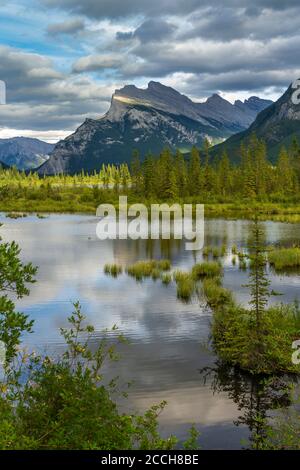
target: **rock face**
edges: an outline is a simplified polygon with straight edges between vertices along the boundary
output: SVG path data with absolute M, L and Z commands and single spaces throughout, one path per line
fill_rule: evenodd
M 255 118 L 258 111 L 254 109 L 256 105 L 261 110 L 272 102 L 253 97 L 243 103 L 239 102 L 233 105 L 219 96 L 215 94 L 204 103 L 196 103 L 173 89 L 156 82 L 151 81 L 146 89 L 140 89 L 132 85 L 128 85 L 114 93 L 109 111 L 101 118 L 97 120 L 87 119 L 73 134 L 57 144 L 49 160 L 38 169 L 40 174 L 67 173 L 75 173 L 82 170 L 89 171 L 100 168 L 103 164 L 129 162 L 134 149 L 138 149 L 143 157 L 149 151 L 157 154 L 167 145 L 172 149 L 178 148 L 187 152 L 193 145 L 201 146 L 205 138 L 215 142 L 221 141 L 235 133 L 247 128 Z
M 36 168 L 45 162 L 49 158 L 49 154 L 53 151 L 54 145 L 35 139 L 20 137 L 14 137 L 16 138 L 4 139 L 0 139 L 0 161 L 9 166 L 15 166 L 20 170 L 26 170 Z
M 275 161 L 282 146 L 289 146 L 296 136 L 300 141 L 300 104 L 293 104 L 292 96 L 295 91 L 291 85 L 284 94 L 280 97 L 278 101 L 274 103 L 266 109 L 259 113 L 252 125 L 246 130 L 231 137 L 225 142 L 214 147 L 214 153 L 220 154 L 226 150 L 232 159 L 238 161 L 239 157 L 239 151 L 242 143 L 246 144 L 252 134 L 255 133 L 259 138 L 264 140 L 266 144 L 269 157 L 271 161 Z

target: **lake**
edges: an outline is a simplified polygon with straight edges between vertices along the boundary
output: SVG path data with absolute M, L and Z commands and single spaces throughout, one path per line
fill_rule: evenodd
M 140 284 L 124 273 L 116 279 L 106 276 L 103 272 L 104 263 L 116 262 L 125 266 L 141 259 L 160 258 L 169 258 L 175 268 L 186 269 L 202 259 L 202 252 L 185 251 L 184 241 L 176 240 L 135 241 L 131 240 L 99 241 L 95 233 L 97 221 L 96 217 L 76 215 L 52 215 L 42 220 L 33 215 L 14 220 L 7 218 L 2 214 L 0 218 L 4 226 L 0 229 L 4 241 L 16 240 L 22 250 L 22 259 L 39 267 L 36 284 L 31 286 L 31 296 L 17 301 L 17 308 L 27 313 L 35 320 L 34 334 L 24 336 L 24 343 L 32 348 L 57 354 L 64 348 L 58 329 L 67 325 L 66 319 L 72 311 L 72 302 L 79 300 L 88 319 L 96 327 L 95 342 L 101 337 L 104 328 L 111 328 L 115 323 L 130 341 L 129 345 L 121 346 L 122 359 L 108 370 L 110 376 L 120 375 L 120 385 L 132 381 L 128 399 L 120 404 L 123 408 L 142 411 L 153 404 L 165 400 L 169 403 L 160 418 L 162 434 L 174 433 L 182 439 L 189 428 L 194 422 L 201 431 L 200 444 L 203 449 L 237 449 L 243 447 L 242 440 L 248 438 L 252 423 L 248 416 L 249 408 L 259 393 L 259 385 L 250 378 L 225 368 L 219 364 L 209 345 L 211 314 L 203 299 L 195 298 L 189 303 L 183 303 L 176 298 L 176 288 L 173 283 L 166 287 L 159 281 L 147 280 Z M 251 222 L 243 220 L 218 220 L 206 220 L 205 227 L 205 243 L 214 246 L 228 245 L 228 252 L 224 259 L 224 286 L 232 290 L 240 303 L 248 304 L 248 291 L 243 285 L 247 283 L 248 273 L 232 263 L 231 247 L 235 244 L 241 249 L 247 246 Z M 291 302 L 300 298 L 300 273 L 278 274 L 270 270 L 271 288 L 283 295 L 273 298 L 270 302 Z M 290 246 L 299 242 L 300 225 L 270 222 L 263 222 L 267 244 Z M 267 398 L 264 405 L 267 412 L 272 407 Z

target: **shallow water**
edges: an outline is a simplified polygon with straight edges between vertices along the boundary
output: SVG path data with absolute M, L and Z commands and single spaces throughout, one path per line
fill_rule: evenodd
M 103 267 L 105 263 L 117 262 L 125 266 L 139 259 L 156 258 L 170 258 L 174 267 L 186 269 L 202 258 L 202 254 L 185 251 L 184 242 L 171 240 L 143 241 L 122 240 L 110 241 L 98 241 L 95 231 L 97 221 L 94 217 L 74 215 L 53 215 L 43 220 L 34 216 L 13 220 L 1 216 L 0 221 L 5 224 L 0 230 L 5 241 L 16 240 L 22 249 L 22 259 L 39 267 L 36 284 L 32 286 L 30 296 L 17 302 L 18 308 L 27 313 L 35 320 L 34 334 L 25 336 L 24 342 L 37 349 L 59 352 L 63 347 L 58 329 L 67 325 L 66 318 L 72 312 L 72 301 L 80 300 L 84 312 L 96 328 L 95 341 L 100 338 L 104 328 L 111 328 L 115 323 L 130 341 L 130 345 L 122 347 L 122 360 L 109 369 L 111 375 L 120 375 L 122 383 L 133 381 L 127 401 L 122 406 L 140 411 L 155 403 L 167 399 L 168 405 L 161 417 L 161 428 L 163 433 L 173 432 L 180 437 L 185 436 L 188 427 L 194 422 L 202 433 L 200 440 L 202 448 L 240 448 L 242 439 L 248 438 L 249 430 L 245 423 L 237 427 L 234 423 L 248 410 L 239 409 L 239 396 L 253 388 L 248 379 L 232 377 L 231 372 L 218 368 L 205 378 L 199 371 L 205 367 L 216 367 L 216 358 L 208 346 L 211 313 L 202 299 L 195 298 L 187 305 L 176 299 L 176 290 L 173 284 L 165 288 L 159 281 L 147 280 L 141 284 L 124 274 L 116 279 L 103 275 Z M 248 303 L 248 291 L 240 286 L 247 283 L 247 273 L 232 265 L 231 246 L 247 247 L 250 223 L 246 221 L 208 220 L 205 225 L 205 243 L 215 246 L 226 243 L 229 248 L 224 260 L 224 285 L 234 291 L 239 302 Z M 300 273 L 280 274 L 269 272 L 273 289 L 284 294 L 270 301 L 290 302 L 300 298 Z M 300 239 L 300 225 L 270 222 L 263 223 L 268 244 L 291 245 Z M 230 393 L 237 383 L 241 391 L 238 397 Z

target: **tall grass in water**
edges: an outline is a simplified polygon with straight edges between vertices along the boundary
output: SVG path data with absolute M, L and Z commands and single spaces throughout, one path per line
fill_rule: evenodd
M 222 268 L 221 266 L 218 262 L 212 261 L 208 262 L 199 263 L 193 266 L 192 271 L 192 277 L 196 280 L 207 277 L 216 277 L 221 275 L 222 273 Z
M 122 270 L 122 266 L 115 264 L 105 264 L 104 269 L 104 273 L 111 276 L 116 277 L 121 274 L 122 274 L 123 268 Z
M 195 290 L 195 282 L 192 276 L 189 272 L 177 271 L 176 270 L 173 276 L 177 286 L 177 297 L 182 300 L 186 301 L 190 300 Z
M 202 254 L 204 258 L 208 258 L 210 254 L 214 259 L 216 259 L 225 256 L 227 251 L 227 247 L 224 243 L 221 247 L 213 247 L 209 245 L 205 246 L 202 251 Z
M 171 283 L 172 279 L 172 278 L 171 274 L 167 273 L 162 273 L 161 276 L 161 280 L 164 285 L 169 285 Z
M 274 266 L 274 268 L 280 270 L 286 268 L 295 268 L 300 267 L 300 248 L 286 248 L 276 249 L 269 252 L 268 257 L 270 264 Z
M 222 287 L 221 283 L 220 278 L 212 278 L 210 279 L 205 279 L 202 284 L 203 292 L 207 300 L 208 305 L 213 308 L 216 308 L 230 303 L 234 300 L 231 293 L 227 288 Z
M 167 271 L 171 268 L 171 264 L 169 260 L 146 260 L 142 261 L 139 261 L 132 265 L 127 267 L 126 271 L 128 275 L 136 278 L 136 280 L 142 280 L 143 278 L 150 277 L 154 279 L 159 279 L 161 271 Z

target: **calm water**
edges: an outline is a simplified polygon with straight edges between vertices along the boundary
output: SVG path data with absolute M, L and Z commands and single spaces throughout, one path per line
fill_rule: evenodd
M 241 448 L 241 439 L 247 439 L 249 432 L 244 396 L 252 398 L 260 391 L 249 379 L 218 367 L 215 356 L 210 350 L 208 344 L 211 315 L 203 300 L 195 299 L 190 303 L 184 304 L 176 299 L 175 285 L 164 286 L 158 281 L 147 280 L 141 284 L 123 274 L 117 280 L 103 275 L 104 263 L 116 262 L 125 266 L 139 259 L 168 257 L 176 268 L 186 269 L 202 258 L 201 252 L 197 253 L 185 251 L 183 243 L 178 241 L 99 241 L 95 235 L 96 219 L 88 216 L 52 215 L 45 219 L 39 219 L 34 216 L 15 220 L 0 217 L 2 223 L 1 234 L 5 241 L 16 240 L 22 249 L 22 259 L 39 266 L 37 283 L 31 287 L 31 296 L 17 302 L 18 308 L 27 313 L 35 320 L 35 334 L 24 337 L 24 342 L 37 349 L 59 352 L 63 347 L 58 328 L 66 326 L 66 319 L 72 310 L 72 301 L 80 300 L 88 320 L 96 326 L 95 342 L 101 335 L 101 331 L 116 324 L 130 341 L 130 345 L 122 347 L 122 360 L 108 371 L 112 376 L 120 375 L 121 383 L 133 380 L 128 400 L 121 406 L 141 411 L 153 404 L 167 399 L 168 405 L 161 417 L 161 429 L 163 433 L 175 432 L 179 437 L 185 436 L 188 427 L 194 422 L 202 433 L 200 440 L 202 448 Z M 225 243 L 245 248 L 249 234 L 249 221 L 208 220 L 205 226 L 206 243 L 215 246 Z M 264 225 L 268 244 L 292 245 L 300 239 L 300 225 L 266 222 Z M 230 252 L 224 259 L 225 268 L 224 285 L 234 291 L 238 300 L 245 304 L 248 300 L 247 289 L 240 287 L 247 282 L 247 273 L 232 265 Z M 278 275 L 270 273 L 273 289 L 283 294 L 278 300 L 285 302 L 300 300 L 300 274 Z M 206 367 L 211 368 L 205 374 L 199 372 Z M 265 409 L 272 407 L 266 399 Z

